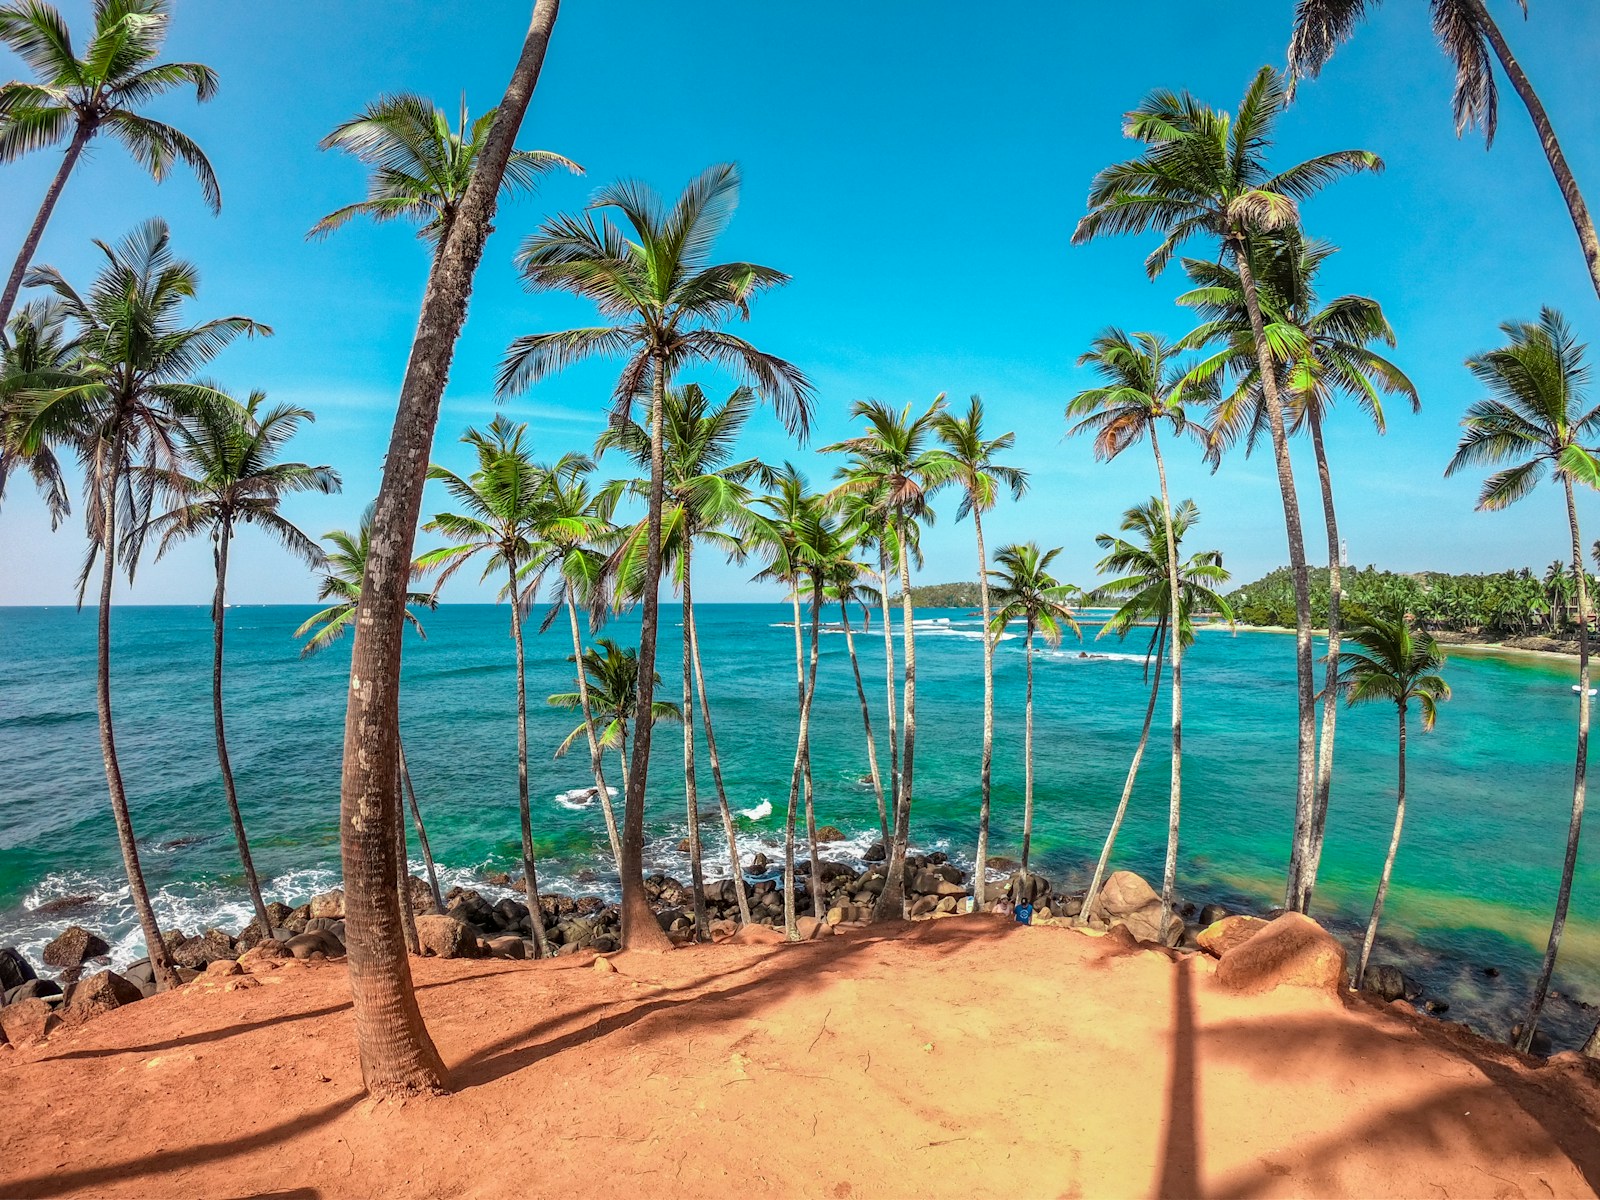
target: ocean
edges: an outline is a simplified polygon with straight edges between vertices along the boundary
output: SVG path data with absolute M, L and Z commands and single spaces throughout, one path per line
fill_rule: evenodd
M 1501 1036 L 1521 1011 L 1549 929 L 1570 806 L 1576 662 L 1451 650 L 1446 675 L 1454 690 L 1433 732 L 1410 737 L 1407 822 L 1375 960 L 1396 962 L 1479 1031 Z M 142 954 L 142 939 L 128 902 L 99 754 L 94 704 L 95 614 L 64 608 L 0 608 L 0 941 L 37 958 L 45 942 L 72 920 L 102 932 L 120 965 Z M 119 749 L 147 879 L 163 927 L 240 929 L 249 917 L 216 765 L 211 719 L 209 610 L 204 607 L 119 607 L 114 614 L 113 686 Z M 1295 698 L 1291 636 L 1206 628 L 1185 660 L 1184 801 L 1179 886 L 1186 899 L 1266 907 L 1280 902 L 1294 806 Z M 349 641 L 304 660 L 290 634 L 312 607 L 238 606 L 227 609 L 229 745 L 253 853 L 269 898 L 295 905 L 338 883 L 338 786 Z M 407 634 L 401 733 L 443 881 L 481 887 L 484 873 L 518 868 L 513 649 L 505 608 L 448 604 L 423 617 L 426 640 Z M 1142 635 L 1099 639 L 1086 621 L 1084 640 L 1036 650 L 1036 867 L 1059 884 L 1085 884 L 1115 808 L 1146 705 Z M 791 608 L 773 604 L 702 605 L 697 612 L 718 743 L 744 855 L 779 846 L 797 723 Z M 982 714 L 981 625 L 968 610 L 918 610 L 918 733 L 912 842 L 970 867 L 975 838 Z M 536 845 L 543 889 L 613 895 L 615 881 L 600 813 L 559 799 L 590 782 L 586 746 L 552 757 L 576 719 L 543 699 L 573 688 L 566 618 L 541 635 L 528 625 L 529 722 Z M 1341 713 L 1335 785 L 1314 914 L 1354 944 L 1365 921 L 1393 821 L 1395 710 L 1372 705 Z M 859 707 L 842 634 L 823 636 L 813 750 L 818 819 L 848 834 L 827 856 L 857 859 L 878 835 Z M 1598 1016 L 1584 1002 L 1600 1003 L 1600 853 L 1585 845 L 1546 1027 L 1559 1046 L 1581 1043 Z M 1020 846 L 1024 656 L 1019 635 L 998 647 L 992 854 L 1015 856 Z M 1158 879 L 1164 850 L 1168 772 L 1165 692 L 1114 864 Z M 687 877 L 681 731 L 658 725 L 649 791 L 647 868 Z M 855 635 L 884 772 L 888 771 L 881 628 Z M 682 700 L 678 608 L 664 601 L 660 696 Z M 726 875 L 727 849 L 717 821 L 705 825 L 708 878 Z M 93 895 L 88 912 L 53 919 L 33 911 L 54 898 Z M 636 640 L 637 617 L 620 616 L 604 632 L 626 645 Z M 700 806 L 715 807 L 701 736 Z M 613 753 L 607 781 L 622 783 Z

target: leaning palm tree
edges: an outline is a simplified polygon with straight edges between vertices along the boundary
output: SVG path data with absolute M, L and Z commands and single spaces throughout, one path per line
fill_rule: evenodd
M 841 625 L 862 714 L 870 782 L 876 799 L 881 837 L 885 847 L 889 845 L 890 833 L 887 808 L 870 713 L 870 707 L 862 677 L 854 639 L 854 630 L 850 618 L 851 604 L 859 605 L 864 630 L 870 631 L 872 607 L 881 602 L 880 590 L 862 581 L 874 574 L 864 564 L 850 560 L 840 561 L 825 589 L 826 599 L 839 604 Z M 850 529 L 847 522 L 842 531 L 849 535 Z
M 1024 882 L 1029 876 L 1034 806 L 1033 740 L 1034 636 L 1041 635 L 1049 646 L 1058 646 L 1066 629 L 1081 636 L 1081 629 L 1073 613 L 1083 594 L 1075 585 L 1060 583 L 1048 570 L 1061 551 L 1060 547 L 1041 552 L 1036 543 L 1003 545 L 995 554 L 996 567 L 989 571 L 995 585 L 995 608 L 989 632 L 998 639 L 1013 621 L 1024 622 L 1026 673 L 1024 743 L 1024 809 L 1020 869 Z
M 1125 118 L 1124 133 L 1147 147 L 1142 156 L 1101 170 L 1091 186 L 1088 214 L 1078 223 L 1072 240 L 1079 245 L 1101 234 L 1160 232 L 1165 236 L 1144 263 L 1151 278 L 1161 273 L 1182 245 L 1198 234 L 1214 237 L 1237 269 L 1257 353 L 1284 512 L 1295 601 L 1298 722 L 1298 761 L 1294 832 L 1284 906 L 1302 911 L 1309 901 L 1303 877 L 1308 862 L 1315 803 L 1315 711 L 1310 596 L 1299 505 L 1292 472 L 1282 398 L 1267 346 L 1264 321 L 1251 262 L 1254 241 L 1298 224 L 1298 204 L 1341 175 L 1382 169 L 1381 160 L 1369 151 L 1349 150 L 1321 155 L 1274 174 L 1266 164 L 1275 122 L 1288 100 L 1284 82 L 1275 71 L 1264 67 L 1252 80 L 1235 115 L 1211 109 L 1187 93 L 1154 92 Z
M 343 149 L 371 169 L 367 199 L 341 207 L 318 221 L 308 236 L 324 237 L 359 215 L 379 222 L 403 218 L 418 223 L 418 236 L 436 246 L 454 220 L 492 128 L 497 110 L 491 109 L 472 121 L 463 99 L 457 126 L 452 130 L 447 114 L 426 98 L 411 92 L 380 96 L 355 117 L 337 127 L 319 142 L 320 150 Z M 583 169 L 566 157 L 547 151 L 511 150 L 500 184 L 501 196 L 532 195 L 543 175 L 559 167 L 580 175 Z
M 55 449 L 43 443 L 28 454 L 22 453 L 18 444 L 28 404 L 21 395 L 31 378 L 62 375 L 69 369 L 73 350 L 65 307 L 61 302 L 47 299 L 27 303 L 9 322 L 6 339 L 0 339 L 0 503 L 4 498 L 6 485 L 13 470 L 26 471 L 45 502 L 53 531 L 70 515 L 70 493 Z
M 622 767 L 626 771 L 629 732 L 636 726 L 639 662 L 637 649 L 622 647 L 611 638 L 597 636 L 593 646 L 583 651 L 581 661 L 587 684 L 589 716 L 570 732 L 556 750 L 556 757 L 563 755 L 585 731 L 598 725 L 600 745 L 616 749 Z M 653 701 L 650 724 L 682 719 L 677 705 L 667 701 Z M 581 710 L 585 702 L 579 692 L 551 694 L 546 701 L 551 707 Z
M 780 271 L 746 262 L 713 263 L 709 253 L 738 201 L 739 173 L 730 163 L 706 169 L 668 209 L 651 189 L 637 182 L 622 182 L 601 190 L 586 215 L 554 217 L 524 243 L 516 260 L 529 289 L 567 291 L 592 301 L 610 325 L 520 336 L 512 342 L 499 372 L 498 389 L 502 395 L 519 393 L 573 363 L 591 357 L 621 357 L 625 364 L 613 395 L 618 410 L 627 411 L 637 397 L 649 394 L 652 451 L 640 643 L 639 709 L 650 710 L 654 692 L 665 477 L 663 427 L 665 396 L 678 370 L 697 361 L 728 367 L 775 407 L 792 432 L 805 434 L 811 410 L 811 385 L 799 369 L 723 329 L 734 317 L 746 317 L 757 295 L 788 280 Z M 635 739 L 626 788 L 622 885 L 622 946 L 665 948 L 668 944 L 644 897 L 642 879 L 645 792 L 652 730 L 646 724 Z M 618 212 L 630 227 L 627 233 L 608 217 L 596 212 Z
M 534 544 L 544 485 L 526 444 L 527 426 L 497 415 L 485 431 L 469 428 L 460 440 L 474 451 L 478 468 L 467 478 L 436 464 L 429 467 L 428 479 L 439 482 L 462 511 L 438 513 L 422 530 L 445 537 L 450 544 L 419 556 L 417 566 L 424 573 L 437 572 L 435 595 L 461 568 L 478 559 L 484 561 L 481 582 L 498 572 L 505 580 L 498 595 L 511 606 L 510 626 L 515 657 L 518 795 L 525 891 L 536 957 L 549 956 L 543 929 L 532 828 L 528 770 L 526 663 L 523 623 L 533 597 L 521 578 L 527 566 L 536 561 Z
M 293 632 L 293 638 L 307 638 L 301 649 L 301 657 L 308 657 L 328 647 L 354 628 L 362 591 L 363 580 L 372 545 L 373 508 L 370 504 L 363 512 L 356 533 L 339 529 L 323 534 L 325 571 L 319 585 L 318 599 L 335 602 L 311 615 Z M 442 913 L 444 902 L 426 829 L 401 742 L 397 755 L 401 783 L 408 801 L 435 905 Z M 425 641 L 425 629 L 411 608 L 420 607 L 432 610 L 438 605 L 433 593 L 406 592 L 404 621 Z M 403 828 L 403 821 L 397 821 L 397 828 Z
M 901 591 L 904 674 L 900 775 L 896 783 L 893 835 L 887 856 L 885 887 L 878 897 L 877 916 L 898 919 L 903 916 L 905 867 L 914 784 L 916 671 L 914 617 L 910 580 L 910 558 L 917 525 L 933 521 L 931 494 L 954 478 L 956 465 L 948 452 L 935 444 L 939 420 L 944 411 L 944 393 L 940 393 L 923 413 L 913 418 L 909 404 L 899 411 L 872 399 L 855 402 L 851 414 L 867 422 L 867 433 L 824 447 L 824 452 L 848 453 L 850 461 L 837 472 L 840 480 L 829 497 L 839 503 L 853 496 L 870 496 L 880 512 L 885 537 L 891 542 L 898 569 Z
M 1545 109 L 1527 75 L 1489 11 L 1485 0 L 1428 0 L 1433 29 L 1443 51 L 1455 66 L 1455 80 L 1452 104 L 1457 135 L 1479 125 L 1484 131 L 1486 146 L 1492 146 L 1497 127 L 1498 100 L 1491 51 L 1527 109 L 1573 223 L 1596 292 L 1600 295 L 1600 237 Z M 1357 23 L 1382 0 L 1297 0 L 1288 57 L 1292 73 L 1315 78 L 1340 44 L 1351 36 Z M 1528 0 L 1516 0 L 1526 17 Z
M 186 326 L 182 309 L 198 289 L 198 272 L 173 254 L 166 223 L 152 219 L 114 245 L 94 242 L 105 261 L 93 285 L 82 294 L 51 266 L 29 272 L 29 285 L 45 287 L 61 301 L 73 328 L 73 356 L 64 371 L 48 371 L 13 382 L 26 405 L 13 424 L 16 452 L 31 457 L 45 447 L 72 448 L 83 467 L 89 552 L 78 582 L 80 605 L 98 559 L 101 573 L 97 650 L 97 702 L 103 763 L 129 885 L 159 986 L 171 986 L 177 980 L 145 886 L 115 742 L 111 687 L 111 600 L 116 568 L 121 563 L 131 582 L 149 525 L 153 472 L 174 467 L 175 430 L 180 419 L 224 398 L 213 387 L 193 382 L 195 372 L 236 338 L 271 331 L 246 317 L 230 316 Z
M 310 491 L 331 494 L 340 490 L 340 477 L 331 467 L 276 461 L 303 422 L 315 421 L 309 409 L 283 404 L 264 409 L 265 393 L 252 393 L 243 405 L 224 398 L 180 419 L 175 430 L 178 462 L 154 473 L 151 479 L 170 499 L 171 509 L 151 522 L 151 533 L 160 535 L 158 558 L 174 545 L 200 535 L 210 536 L 216 577 L 212 603 L 213 637 L 213 711 L 219 771 L 247 886 L 262 931 L 272 928 L 248 845 L 227 745 L 223 696 L 226 589 L 231 542 L 240 525 L 254 525 L 312 568 L 322 567 L 325 558 L 317 544 L 278 511 L 284 496 Z
M 1127 333 L 1112 327 L 1098 336 L 1078 364 L 1093 366 L 1103 383 L 1078 394 L 1067 406 L 1068 418 L 1079 418 L 1070 433 L 1094 433 L 1094 457 L 1108 462 L 1130 446 L 1148 437 L 1156 467 L 1160 491 L 1158 511 L 1165 545 L 1162 560 L 1168 574 L 1166 594 L 1170 608 L 1165 617 L 1168 628 L 1179 628 L 1182 598 L 1177 541 L 1158 431 L 1161 422 L 1168 422 L 1175 436 L 1183 434 L 1189 425 L 1181 394 L 1187 372 L 1175 357 L 1175 348 L 1157 333 Z M 1171 695 L 1171 757 L 1169 791 L 1169 839 L 1160 929 L 1165 931 L 1170 916 L 1175 877 L 1182 776 L 1182 661 L 1185 642 L 1181 637 L 1170 641 Z
M 1600 434 L 1600 407 L 1586 408 L 1589 375 L 1584 346 L 1577 342 L 1562 314 L 1546 307 L 1538 323 L 1506 322 L 1502 327 L 1509 344 L 1467 359 L 1468 368 L 1490 395 L 1470 405 L 1462 422 L 1465 432 L 1446 471 L 1447 476 L 1467 466 L 1513 463 L 1489 476 L 1480 492 L 1477 508 L 1495 512 L 1527 496 L 1548 471 L 1564 490 L 1576 589 L 1579 651 L 1578 726 L 1572 807 L 1563 869 L 1550 936 L 1539 977 L 1517 1043 L 1524 1052 L 1530 1047 L 1546 999 L 1565 924 L 1577 858 L 1585 799 L 1587 751 L 1591 716 L 1589 652 L 1589 597 L 1573 483 L 1600 488 L 1600 460 L 1592 443 Z
M 0 162 L 11 162 L 29 152 L 67 141 L 67 149 L 19 251 L 0 298 L 0 328 L 8 321 L 26 273 L 70 174 L 91 141 L 103 132 L 117 141 L 159 182 L 164 179 L 173 163 L 181 160 L 196 174 L 206 202 L 214 212 L 220 209 L 220 192 L 208 158 L 190 138 L 172 126 L 143 115 L 136 110 L 167 91 L 188 85 L 194 88 L 197 101 L 206 102 L 216 93 L 217 79 L 210 67 L 190 62 L 156 62 L 171 19 L 168 0 L 95 0 L 93 32 L 80 58 L 74 50 L 70 32 L 57 8 L 40 0 L 18 0 L 0 7 L 0 43 L 19 56 L 35 75 L 34 81 L 0 83 Z
M 1399 396 L 1418 412 L 1421 403 L 1413 383 L 1399 367 L 1371 347 L 1374 342 L 1392 348 L 1396 336 L 1376 299 L 1348 294 L 1321 304 L 1315 287 L 1318 273 L 1337 247 L 1290 230 L 1281 237 L 1259 239 L 1253 249 L 1268 346 L 1282 374 L 1280 384 L 1292 431 L 1310 434 L 1320 485 L 1329 564 L 1326 671 L 1310 852 L 1305 874 L 1305 895 L 1311 897 L 1319 870 L 1332 784 L 1338 706 L 1335 686 L 1341 633 L 1342 570 L 1341 541 L 1322 427 L 1340 393 L 1350 396 L 1381 433 L 1387 432 L 1383 396 Z M 1217 344 L 1219 349 L 1195 369 L 1195 375 L 1212 383 L 1225 370 L 1237 381 L 1229 391 L 1211 390 L 1214 419 L 1208 437 L 1208 456 L 1215 466 L 1227 448 L 1243 438 L 1248 455 L 1267 423 L 1257 356 L 1238 274 L 1224 263 L 1186 258 L 1184 270 L 1198 286 L 1178 300 L 1206 318 L 1185 340 L 1192 345 Z
M 1397 803 L 1393 830 L 1353 979 L 1353 988 L 1362 988 L 1385 902 L 1404 822 L 1406 798 L 1406 761 L 1408 718 L 1411 702 L 1417 703 L 1425 733 L 1434 727 L 1438 703 L 1450 699 L 1450 688 L 1438 673 L 1445 661 L 1432 636 L 1417 628 L 1403 611 L 1384 613 L 1353 607 L 1347 629 L 1350 643 L 1359 648 L 1340 652 L 1338 684 L 1350 705 L 1384 699 L 1395 704 L 1398 716 Z
M 414 992 L 393 888 L 395 827 L 400 815 L 392 797 L 400 750 L 395 696 L 399 688 L 405 601 L 427 464 L 451 363 L 517 132 L 537 85 L 560 0 L 535 0 L 518 58 L 462 198 L 436 244 L 401 387 L 374 512 L 371 555 L 363 585 L 365 605 L 352 652 L 341 787 L 340 833 L 353 998 L 364 1085 L 379 1094 L 442 1090 L 448 1085 L 444 1065 L 428 1034 Z
M 1121 529 L 1133 539 L 1102 534 L 1095 541 L 1106 553 L 1095 569 L 1112 578 L 1096 590 L 1098 596 L 1121 599 L 1121 604 L 1106 621 L 1097 637 L 1113 634 L 1124 639 L 1134 628 L 1154 624 L 1146 655 L 1146 675 L 1153 660 L 1156 668 L 1141 732 L 1108 835 L 1083 902 L 1083 912 L 1088 915 L 1097 899 L 1127 808 L 1147 744 L 1161 679 L 1161 661 L 1171 642 L 1174 618 L 1182 647 L 1194 644 L 1193 615 L 1200 611 L 1214 612 L 1231 622 L 1234 616 L 1229 602 L 1220 590 L 1229 578 L 1219 551 L 1200 551 L 1181 561 L 1176 576 L 1180 600 L 1175 607 L 1171 599 L 1174 574 L 1169 568 L 1168 555 L 1181 548 L 1184 536 L 1200 518 L 1197 506 L 1185 499 L 1169 517 L 1164 501 L 1157 497 L 1124 512 Z M 1169 810 L 1169 839 L 1167 863 L 1163 878 L 1164 905 L 1169 915 L 1174 891 L 1179 813 Z M 1165 933 L 1169 918 L 1163 917 L 1160 929 Z
M 1014 500 L 1020 500 L 1028 487 L 1026 471 L 997 462 L 997 455 L 1014 447 L 1015 435 L 1009 431 L 992 440 L 985 437 L 983 427 L 984 408 L 980 396 L 973 394 L 964 417 L 945 412 L 938 421 L 939 437 L 950 455 L 953 481 L 961 488 L 962 498 L 955 518 L 958 522 L 970 512 L 973 519 L 979 563 L 978 575 L 983 641 L 984 708 L 981 763 L 979 828 L 973 873 L 975 906 L 984 909 L 991 805 L 991 778 L 994 720 L 993 639 L 988 632 L 991 613 L 988 580 L 988 564 L 983 535 L 982 514 L 993 509 L 1002 490 L 1009 490 Z

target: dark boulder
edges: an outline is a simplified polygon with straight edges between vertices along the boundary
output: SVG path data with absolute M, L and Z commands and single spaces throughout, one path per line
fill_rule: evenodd
M 816 840 L 819 845 L 847 840 L 847 835 L 836 826 L 824 825 L 818 828 L 816 834 Z
M 1367 968 L 1362 983 L 1363 990 L 1374 994 L 1386 1002 L 1405 999 L 1407 995 L 1407 982 L 1400 968 L 1392 964 L 1370 964 Z
M 1208 904 L 1200 909 L 1197 923 L 1202 927 L 1210 926 L 1230 915 L 1229 911 L 1224 906 L 1217 904 Z
M 13 947 L 0 948 L 0 991 L 7 991 L 37 977 L 36 973 L 25 957 Z
M 863 856 L 865 862 L 886 862 L 887 854 L 883 841 L 873 843 L 866 851 Z
M 62 988 L 55 981 L 42 979 L 32 979 L 5 991 L 4 1004 L 17 1004 L 29 999 L 44 999 L 61 996 Z
M 81 968 L 86 961 L 109 954 L 109 948 L 107 943 L 97 935 L 79 926 L 74 925 L 69 927 L 45 947 L 41 957 L 46 965 L 65 970 L 76 970 Z
M 39 905 L 31 911 L 35 916 L 60 916 L 86 909 L 98 902 L 98 896 L 94 894 L 83 894 L 56 898 Z
M 1048 898 L 1052 890 L 1051 881 L 1036 872 L 1030 872 L 1025 875 L 1019 872 L 1009 879 L 1006 885 L 1006 897 L 1014 905 L 1025 899 L 1037 906 L 1041 900 Z
M 752 872 L 759 874 L 767 872 L 770 868 L 770 861 L 767 855 L 762 852 L 757 852 L 752 858 L 748 869 Z

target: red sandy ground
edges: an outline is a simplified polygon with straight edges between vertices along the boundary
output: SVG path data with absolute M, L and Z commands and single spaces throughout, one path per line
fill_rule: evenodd
M 539 1196 L 1075 1197 L 1086 1196 L 1593 1196 L 1600 1185 L 1600 1079 L 1584 1061 L 1539 1065 L 1435 1022 L 1297 988 L 1244 999 L 1219 990 L 1207 958 L 1179 963 L 1056 927 L 1028 928 L 979 917 L 862 931 L 792 947 L 731 944 L 615 959 L 616 972 L 593 969 L 592 955 L 539 963 L 415 960 L 421 1005 L 458 1090 L 448 1097 L 373 1102 L 361 1093 L 345 973 L 339 964 L 287 967 L 233 993 L 203 982 L 57 1033 L 41 1048 L 0 1051 L 0 1196 L 348 1197 Z

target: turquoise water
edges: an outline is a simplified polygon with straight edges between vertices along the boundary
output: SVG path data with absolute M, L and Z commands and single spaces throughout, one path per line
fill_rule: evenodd
M 1411 737 L 1409 816 L 1380 948 L 1481 1029 L 1502 1029 L 1522 1002 L 1549 927 L 1570 800 L 1574 663 L 1457 653 L 1446 670 L 1455 691 L 1434 733 Z M 93 703 L 94 615 L 65 609 L 0 609 L 0 942 L 36 951 L 67 919 L 41 919 L 30 910 L 57 896 L 94 894 L 96 906 L 76 919 L 106 931 L 122 961 L 140 952 L 105 795 Z M 211 743 L 209 614 L 206 608 L 118 608 L 113 673 L 119 744 L 147 875 L 165 926 L 242 925 L 247 918 Z M 1186 660 L 1185 799 L 1180 889 L 1191 898 L 1277 903 L 1289 841 L 1294 787 L 1293 639 L 1277 634 L 1208 630 Z M 289 635 L 311 608 L 239 607 L 228 610 L 230 746 L 255 857 L 272 896 L 296 903 L 337 881 L 337 808 L 347 645 L 303 661 Z M 467 883 L 517 860 L 513 663 L 505 610 L 446 605 L 426 619 L 427 640 L 407 639 L 402 732 L 435 852 L 447 878 Z M 1056 880 L 1085 882 L 1120 790 L 1147 696 L 1138 644 L 1105 640 L 1040 651 L 1036 680 L 1037 864 Z M 704 605 L 699 622 L 720 747 L 745 854 L 779 838 L 795 735 L 793 637 L 787 605 Z M 919 731 L 913 842 L 969 862 L 975 822 L 982 703 L 979 623 L 963 610 L 919 612 Z M 1341 715 L 1337 779 L 1316 914 L 1344 933 L 1363 921 L 1393 820 L 1394 710 L 1375 706 Z M 604 892 L 613 885 L 599 812 L 562 807 L 556 796 L 589 783 L 586 751 L 551 760 L 574 720 L 541 704 L 546 693 L 571 689 L 565 621 L 528 640 L 536 832 L 545 887 Z M 857 854 L 876 837 L 859 711 L 842 635 L 824 637 L 814 752 L 819 817 L 853 836 L 833 854 Z M 1023 652 L 1018 638 L 998 650 L 994 854 L 1015 854 L 1021 836 Z M 1167 775 L 1164 702 L 1118 851 L 1118 864 L 1155 876 L 1164 850 Z M 1556 988 L 1600 1002 L 1600 853 L 1584 852 Z M 649 804 L 651 866 L 683 873 L 682 740 L 675 725 L 658 728 Z M 857 640 L 885 770 L 882 637 L 877 627 Z M 677 611 L 664 605 L 663 694 L 681 699 Z M 1561 1041 L 1580 1040 L 1595 1018 L 1565 999 L 1554 1004 L 1549 1027 Z M 636 619 L 620 618 L 608 632 L 626 642 L 636 635 Z M 725 862 L 725 842 L 707 829 L 714 864 Z M 715 803 L 702 767 L 702 808 Z

